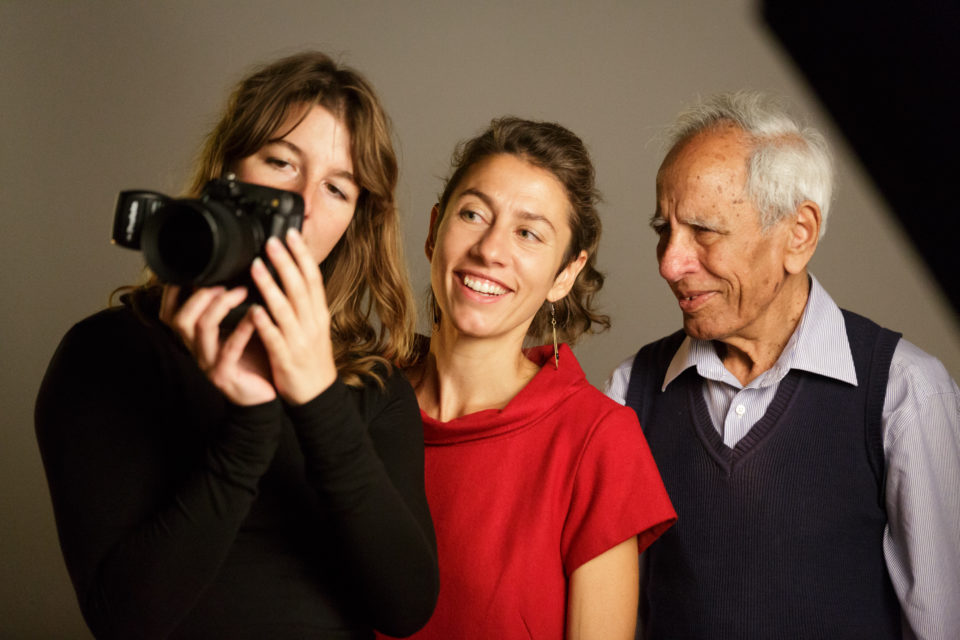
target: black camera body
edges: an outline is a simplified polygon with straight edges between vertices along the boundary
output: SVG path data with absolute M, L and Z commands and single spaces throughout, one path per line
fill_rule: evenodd
M 271 237 L 283 238 L 288 229 L 301 229 L 304 216 L 304 204 L 301 195 L 292 192 L 238 181 L 232 173 L 206 183 L 199 199 L 173 198 L 155 192 L 138 190 L 123 191 L 118 195 L 112 239 L 115 244 L 142 251 L 147 264 L 162 282 L 193 288 L 214 285 L 250 285 L 249 268 L 252 261 L 263 253 L 265 241 Z

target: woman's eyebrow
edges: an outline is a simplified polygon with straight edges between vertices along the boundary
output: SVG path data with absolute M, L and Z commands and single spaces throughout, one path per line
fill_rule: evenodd
M 496 208 L 490 196 L 481 190 L 471 187 L 466 189 L 458 195 L 457 200 L 461 199 L 465 196 L 471 195 L 476 197 L 483 201 L 485 205 L 492 209 Z M 528 211 L 522 210 L 517 215 L 524 220 L 532 222 L 542 222 L 549 226 L 553 231 L 557 231 L 549 219 L 543 215 Z
M 288 140 L 281 138 L 268 140 L 267 144 L 278 144 L 285 147 L 296 155 L 302 158 L 304 154 L 301 148 Z M 359 185 L 353 173 L 345 169 L 340 169 L 332 172 L 332 175 L 349 181 L 359 187 Z
M 278 144 L 284 146 L 294 153 L 299 156 L 303 156 L 303 151 L 295 144 L 283 138 L 276 138 L 276 139 L 267 140 L 267 144 Z
M 556 230 L 551 221 L 543 215 L 523 210 L 517 215 L 523 219 L 532 222 L 542 222 L 551 228 L 555 232 Z

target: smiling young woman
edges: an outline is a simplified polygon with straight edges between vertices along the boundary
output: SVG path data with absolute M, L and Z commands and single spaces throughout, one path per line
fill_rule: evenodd
M 675 516 L 633 412 L 610 401 L 588 384 L 568 345 L 523 348 L 526 340 L 540 345 L 556 331 L 568 342 L 609 321 L 594 309 L 593 298 L 604 280 L 594 266 L 600 231 L 592 164 L 581 140 L 560 125 L 504 117 L 458 149 L 453 173 L 432 213 L 426 249 L 431 265 L 434 324 L 428 347 L 408 373 L 414 385 L 425 426 L 427 491 L 437 535 L 442 589 L 435 614 L 416 638 L 633 638 L 637 607 L 638 553 L 670 526 Z

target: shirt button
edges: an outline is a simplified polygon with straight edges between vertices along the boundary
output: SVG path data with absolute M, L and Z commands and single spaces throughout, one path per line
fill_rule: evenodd
M 740 404 L 736 406 L 735 411 L 738 416 L 741 417 L 746 413 L 746 408 L 744 405 Z

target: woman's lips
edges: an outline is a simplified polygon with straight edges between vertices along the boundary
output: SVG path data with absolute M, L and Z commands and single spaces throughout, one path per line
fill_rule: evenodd
M 511 289 L 498 281 L 476 273 L 462 272 L 455 272 L 465 290 L 474 298 L 484 300 L 495 300 L 512 291 Z
M 498 296 L 503 295 L 508 292 L 508 289 L 495 281 L 485 278 L 469 274 L 463 274 L 461 278 L 464 285 L 471 290 L 485 295 Z

